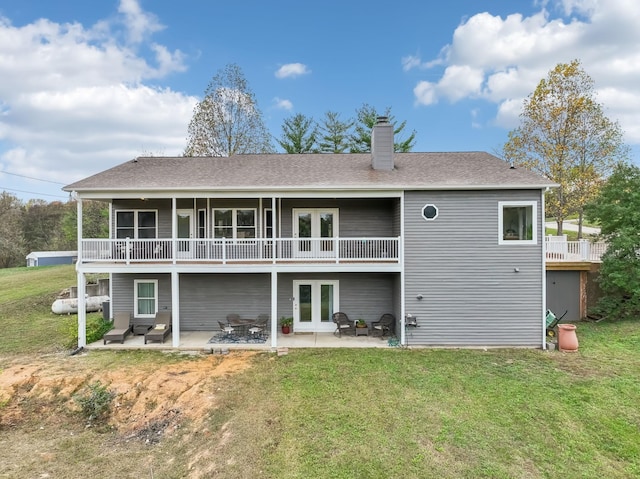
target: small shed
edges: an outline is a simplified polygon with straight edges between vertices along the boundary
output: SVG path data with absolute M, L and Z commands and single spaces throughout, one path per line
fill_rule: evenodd
M 41 252 L 32 252 L 26 256 L 27 266 L 30 267 L 44 266 L 68 264 L 75 264 L 77 261 L 78 251 L 43 251 Z

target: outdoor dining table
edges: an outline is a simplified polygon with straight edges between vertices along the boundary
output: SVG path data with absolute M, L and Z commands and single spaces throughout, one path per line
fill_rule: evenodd
M 242 335 L 246 335 L 249 329 L 256 321 L 252 319 L 237 319 L 229 321 L 229 325 L 238 331 Z

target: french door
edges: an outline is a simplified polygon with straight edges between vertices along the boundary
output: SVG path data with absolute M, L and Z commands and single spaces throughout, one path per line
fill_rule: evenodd
M 293 282 L 293 305 L 294 321 L 293 330 L 299 332 L 332 332 L 336 329 L 332 319 L 333 313 L 339 310 L 339 281 L 335 280 L 302 280 Z
M 315 258 L 332 257 L 335 255 L 334 244 L 334 240 L 338 235 L 338 209 L 294 209 L 293 214 L 294 256 L 300 258 Z
M 181 258 L 192 258 L 192 241 L 189 241 L 193 238 L 194 232 L 194 223 L 193 218 L 194 214 L 192 210 L 184 209 L 179 209 L 176 211 L 177 231 L 177 236 L 178 240 L 177 245 L 177 256 Z

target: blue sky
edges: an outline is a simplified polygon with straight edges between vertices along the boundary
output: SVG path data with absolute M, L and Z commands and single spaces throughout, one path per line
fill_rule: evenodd
M 327 111 L 338 111 L 343 119 L 351 118 L 364 102 L 380 110 L 391 106 L 393 115 L 417 133 L 414 151 L 500 151 L 509 131 L 517 126 L 522 102 L 557 63 L 578 59 L 595 82 L 596 95 L 610 119 L 620 122 L 637 163 L 640 156 L 640 1 L 633 0 L 553 0 L 489 1 L 453 0 L 435 3 L 397 0 L 392 2 L 328 0 L 318 2 L 246 0 L 242 2 L 198 1 L 103 0 L 96 2 L 73 0 L 3 0 L 0 6 L 0 188 L 25 200 L 39 198 L 48 201 L 68 199 L 60 187 L 143 154 L 176 155 L 183 151 L 193 108 L 213 76 L 229 62 L 240 65 L 272 135 L 280 137 L 283 120 L 298 112 L 320 120 Z

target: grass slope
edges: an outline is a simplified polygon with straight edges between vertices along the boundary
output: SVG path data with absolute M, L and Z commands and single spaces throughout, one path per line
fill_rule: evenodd
M 65 317 L 51 314 L 51 306 L 59 292 L 76 284 L 76 273 L 73 265 L 60 266 L 0 269 L 0 324 L 2 328 L 2 341 L 0 341 L 0 354 L 42 352 L 60 349 L 68 339 L 65 333 L 65 326 L 76 317 L 74 316 Z
M 24 423 L 0 430 L 0 443 L 10 476 L 0 470 L 0 477 L 86 477 L 347 478 L 640 478 L 640 323 L 636 322 L 578 323 L 579 350 L 575 354 L 518 349 L 473 350 L 405 349 L 379 350 L 293 350 L 280 358 L 267 353 L 255 355 L 250 369 L 198 387 L 217 404 L 197 427 L 187 423 L 154 446 L 84 426 L 77 418 L 62 411 L 42 417 L 41 404 L 16 397 L 8 403 L 25 409 Z M 57 291 L 72 284 L 75 277 L 72 268 L 57 267 L 44 269 L 0 271 L 0 315 L 4 331 L 0 351 L 22 355 L 15 360 L 28 362 L 65 341 L 54 325 L 61 320 L 47 311 Z M 121 358 L 135 358 L 135 364 L 153 370 L 159 366 L 158 352 L 95 352 L 74 357 L 74 368 L 95 367 L 97 361 L 110 371 L 121 367 Z M 54 395 L 49 397 L 49 406 L 66 402 Z

